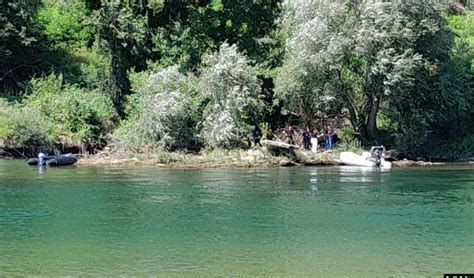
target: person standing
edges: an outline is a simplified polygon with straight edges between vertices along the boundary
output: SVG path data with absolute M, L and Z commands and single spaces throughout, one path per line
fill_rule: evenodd
M 285 131 L 287 138 L 287 143 L 292 144 L 294 145 L 295 143 L 293 138 L 294 136 L 294 131 L 291 125 L 289 125 Z
M 303 139 L 304 148 L 308 150 L 310 149 L 311 139 L 311 134 L 308 128 L 307 128 L 303 131 L 302 135 Z
M 326 145 L 326 149 L 332 149 L 333 145 L 333 142 L 334 130 L 329 123 L 327 126 L 327 130 Z
M 273 137 L 275 137 L 271 129 L 269 129 L 266 135 L 266 140 L 272 140 L 276 139 Z
M 357 126 L 354 131 L 354 138 L 356 141 L 357 142 L 360 144 L 362 141 L 362 136 L 359 128 Z
M 316 128 L 312 135 L 310 140 L 311 144 L 311 151 L 314 153 L 316 153 L 318 149 L 319 146 L 317 145 L 319 144 L 318 140 L 321 136 L 319 131 Z
M 261 146 L 260 139 L 261 141 L 261 132 L 259 127 L 256 127 L 252 134 L 254 142 L 254 146 Z

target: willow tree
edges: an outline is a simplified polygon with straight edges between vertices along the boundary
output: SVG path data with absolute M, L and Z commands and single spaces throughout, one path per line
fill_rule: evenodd
M 433 72 L 440 57 L 447 54 L 445 50 L 451 47 L 450 35 L 440 12 L 431 1 L 403 1 L 398 6 L 390 3 L 367 1 L 308 1 L 303 5 L 288 5 L 283 20 L 283 26 L 291 34 L 287 46 L 288 55 L 277 79 L 277 94 L 289 109 L 296 109 L 295 113 L 308 117 L 320 115 L 326 109 L 342 104 L 346 108 L 353 127 L 362 131 L 368 139 L 377 139 L 377 117 L 382 102 L 397 109 L 401 108 L 407 100 L 407 92 L 412 92 L 419 80 L 421 72 Z M 435 58 L 438 49 L 439 56 Z M 414 93 L 428 93 L 419 91 Z
M 120 126 L 114 133 L 114 138 L 118 143 L 117 148 L 141 152 L 151 148 L 164 148 L 169 150 L 189 148 L 194 147 L 198 145 L 197 130 L 196 126 L 199 116 L 195 113 L 197 106 L 192 97 L 196 95 L 195 88 L 196 78 L 191 75 L 185 75 L 179 72 L 179 66 L 173 66 L 151 73 L 140 73 L 144 78 L 143 82 L 133 82 L 134 88 L 137 92 L 134 96 L 130 104 L 135 104 L 129 112 L 128 118 L 122 122 Z
M 220 147 L 235 147 L 243 144 L 247 136 L 255 127 L 261 117 L 263 110 L 263 103 L 260 97 L 261 85 L 257 77 L 255 69 L 249 65 L 249 61 L 243 54 L 239 53 L 236 45 L 230 46 L 224 42 L 218 52 L 208 55 L 203 58 L 203 66 L 201 72 L 199 89 L 204 103 L 200 134 L 206 146 L 211 148 Z

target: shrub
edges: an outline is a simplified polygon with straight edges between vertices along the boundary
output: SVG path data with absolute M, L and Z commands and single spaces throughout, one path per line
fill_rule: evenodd
M 47 132 L 46 124 L 38 111 L 31 107 L 20 107 L 11 105 L 0 98 L 0 144 L 9 147 L 29 147 L 44 146 L 50 143 Z
M 202 128 L 199 135 L 203 139 L 206 146 L 211 148 L 222 147 L 234 147 L 244 144 L 243 139 L 252 131 L 262 115 L 263 109 L 263 103 L 260 98 L 260 85 L 254 69 L 249 65 L 246 57 L 239 53 L 235 45 L 230 46 L 225 43 L 220 47 L 219 52 L 210 55 L 206 55 L 203 59 L 204 66 L 201 70 L 200 88 L 202 96 L 206 104 L 203 111 L 203 120 L 200 125 Z
M 340 129 L 340 133 L 339 133 L 342 143 L 347 144 L 351 144 L 354 140 L 355 136 L 355 132 L 353 128 L 350 126 L 347 125 Z
M 420 159 L 439 161 L 455 161 L 472 160 L 474 157 L 474 134 L 471 133 L 457 138 L 443 138 L 443 139 L 431 136 L 429 142 L 424 144 L 415 152 L 410 153 L 402 152 L 403 155 L 409 158 L 414 159 Z
M 30 83 L 32 92 L 25 100 L 26 105 L 36 109 L 45 117 L 48 130 L 50 137 L 66 145 L 73 144 L 94 143 L 101 138 L 111 130 L 113 120 L 116 116 L 111 100 L 96 90 L 86 90 L 70 84 L 63 84 L 62 75 L 52 74 L 46 77 L 32 80 Z
M 195 113 L 197 106 L 193 100 L 195 94 L 193 86 L 195 82 L 193 76 L 187 76 L 180 73 L 178 66 L 173 66 L 151 74 L 146 78 L 142 73 L 132 77 L 132 81 L 137 82 L 132 86 L 137 93 L 129 98 L 129 106 L 127 110 L 130 114 L 128 119 L 124 121 L 114 134 L 114 139 L 121 145 L 117 147 L 125 148 L 129 150 L 141 152 L 149 148 L 159 148 L 176 149 L 189 147 L 197 144 L 196 131 L 196 122 L 199 118 L 199 115 Z
M 92 89 L 97 88 L 105 89 L 109 86 L 110 70 L 110 59 L 107 55 L 101 54 L 97 46 L 93 46 L 92 48 L 88 48 L 84 47 L 75 49 L 73 58 L 75 63 L 79 66 L 78 76 L 69 79 L 75 81 L 84 87 Z
M 38 18 L 43 27 L 45 33 L 50 41 L 56 45 L 63 47 L 71 47 L 84 46 L 88 43 L 92 36 L 92 28 L 83 23 L 87 15 L 87 11 L 84 3 L 76 1 L 72 1 L 68 2 L 64 1 L 58 1 L 55 3 L 51 3 L 42 7 L 39 11 Z

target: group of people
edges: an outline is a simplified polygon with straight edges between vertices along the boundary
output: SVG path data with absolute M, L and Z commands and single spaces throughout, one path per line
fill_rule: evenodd
M 332 149 L 333 147 L 335 131 L 329 123 L 326 129 L 316 130 L 312 133 L 309 128 L 308 128 L 297 131 L 290 125 L 286 127 L 283 131 L 283 136 L 286 143 L 295 145 L 297 143 L 295 139 L 296 139 L 298 133 L 302 139 L 302 145 L 304 148 L 309 150 L 312 145 L 315 151 L 318 147 L 320 140 L 324 140 L 324 149 Z M 260 142 L 262 138 L 262 134 L 259 128 L 258 128 L 253 131 L 252 136 L 255 146 L 261 146 Z M 275 140 L 276 138 L 271 129 L 269 129 L 265 137 L 266 140 Z
M 309 150 L 312 145 L 318 145 L 318 141 L 324 139 L 325 143 L 324 145 L 325 149 L 332 149 L 333 147 L 335 131 L 329 123 L 326 129 L 321 129 L 319 132 L 317 129 L 313 132 L 310 131 L 309 128 L 304 129 L 299 132 L 303 140 L 303 144 L 304 148 Z M 284 131 L 286 139 L 286 143 L 295 144 L 295 137 L 298 132 L 294 130 L 290 124 Z

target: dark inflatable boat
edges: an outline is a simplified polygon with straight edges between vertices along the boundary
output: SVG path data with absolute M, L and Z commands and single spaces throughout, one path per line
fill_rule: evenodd
M 28 166 L 29 165 L 52 166 L 60 166 L 71 165 L 77 162 L 77 160 L 73 155 L 69 154 L 65 155 L 53 156 L 48 156 L 42 153 L 41 152 L 38 158 L 32 158 L 27 161 Z

